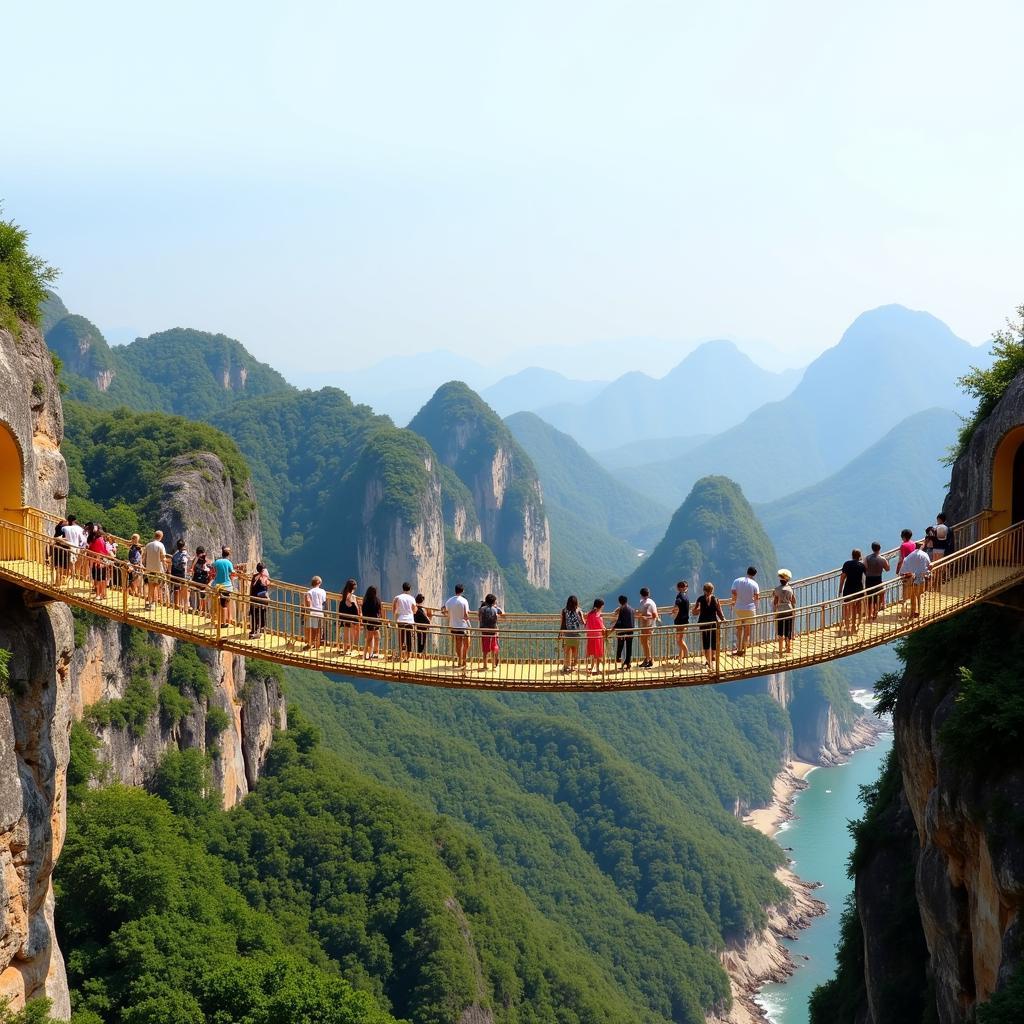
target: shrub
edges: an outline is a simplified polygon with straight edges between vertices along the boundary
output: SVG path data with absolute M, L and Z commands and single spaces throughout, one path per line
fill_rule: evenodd
M 175 813 L 191 819 L 204 816 L 221 807 L 220 795 L 214 790 L 209 759 L 201 752 L 195 749 L 168 751 L 161 760 L 150 782 L 149 790 L 167 802 Z
M 8 328 L 16 337 L 20 332 L 20 322 L 24 321 L 36 325 L 40 324 L 42 304 L 47 297 L 47 285 L 56 280 L 59 272 L 40 258 L 31 254 L 27 247 L 28 233 L 11 221 L 0 220 L 0 327 Z
M 160 687 L 159 696 L 159 703 L 162 717 L 169 726 L 176 726 L 181 720 L 187 716 L 192 706 L 190 702 L 180 691 L 170 684 L 165 684 Z
M 0 694 L 5 695 L 9 695 L 10 691 L 9 674 L 9 665 L 11 656 L 11 652 L 0 647 Z
M 230 723 L 229 717 L 226 711 L 219 707 L 212 707 L 208 709 L 206 717 L 206 728 L 208 741 L 219 737 L 228 727 Z
M 70 735 L 70 755 L 67 776 L 67 791 L 69 801 L 74 802 L 82 799 L 89 787 L 91 780 L 102 781 L 106 773 L 105 767 L 96 755 L 101 745 L 99 740 L 94 736 L 83 722 L 75 721 L 72 725 Z
M 213 686 L 208 669 L 192 645 L 179 645 L 170 661 L 168 672 L 168 683 L 185 696 L 193 696 L 198 699 L 210 699 L 213 694 Z

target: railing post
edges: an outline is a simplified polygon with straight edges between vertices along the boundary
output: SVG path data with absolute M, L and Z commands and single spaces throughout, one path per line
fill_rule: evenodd
M 121 577 L 122 583 L 122 621 L 128 621 L 128 595 L 130 580 L 130 576 L 127 571 L 128 563 L 125 563 L 125 570 Z
M 715 626 L 716 633 L 715 654 L 715 673 L 717 677 L 720 673 L 720 665 L 721 643 L 722 637 L 721 632 L 721 621 L 716 619 Z

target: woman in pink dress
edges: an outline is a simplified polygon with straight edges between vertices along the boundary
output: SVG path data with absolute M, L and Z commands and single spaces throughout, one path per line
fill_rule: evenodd
M 604 658 L 605 638 L 605 626 L 601 611 L 605 602 L 599 598 L 594 601 L 592 610 L 587 614 L 585 623 L 587 640 L 586 655 L 587 665 L 591 675 L 599 672 Z

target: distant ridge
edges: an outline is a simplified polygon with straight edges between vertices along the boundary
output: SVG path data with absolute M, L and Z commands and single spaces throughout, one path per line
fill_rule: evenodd
M 695 480 L 710 472 L 723 473 L 740 483 L 751 500 L 767 502 L 819 481 L 861 453 L 909 415 L 935 406 L 966 412 L 969 402 L 954 381 L 984 355 L 951 332 L 947 326 L 930 314 L 891 304 L 859 315 L 837 344 L 811 363 L 798 386 L 784 400 L 753 408 L 744 421 L 679 457 L 622 469 L 621 478 L 636 489 L 669 504 L 681 501 Z

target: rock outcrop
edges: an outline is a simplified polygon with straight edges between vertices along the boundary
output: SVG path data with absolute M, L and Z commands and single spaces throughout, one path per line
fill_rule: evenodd
M 50 328 L 46 339 L 49 348 L 59 356 L 68 371 L 91 382 L 101 392 L 108 391 L 116 375 L 115 361 L 109 345 L 98 328 L 85 317 L 78 315 L 67 315 Z
M 66 814 L 66 776 L 69 754 L 68 736 L 70 725 L 68 663 L 74 643 L 70 610 L 60 605 L 29 607 L 21 590 L 0 585 L 0 647 L 11 652 L 8 683 L 0 690 L 0 915 L 0 995 L 15 1010 L 37 994 L 52 999 L 54 1016 L 64 1020 L 71 1014 L 64 964 L 54 933 L 52 872 L 64 841 Z M 20 492 L 18 503 L 61 514 L 67 492 L 67 470 L 58 448 L 64 431 L 59 392 L 50 355 L 38 330 L 23 324 L 18 337 L 0 329 L 0 431 L 16 446 L 22 468 L 19 481 L 15 467 L 4 466 L 4 505 Z
M 471 496 L 482 539 L 503 566 L 522 568 L 528 582 L 535 587 L 547 588 L 550 584 L 550 530 L 537 473 L 528 456 L 499 417 L 463 382 L 451 382 L 442 386 L 409 424 L 409 429 L 423 436 L 436 451 L 443 464 L 454 472 Z

